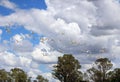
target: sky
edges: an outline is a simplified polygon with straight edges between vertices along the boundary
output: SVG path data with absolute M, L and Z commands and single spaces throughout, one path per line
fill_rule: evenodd
M 111 60 L 113 64 L 113 68 L 120 67 L 120 63 L 119 65 L 120 59 L 120 23 L 120 5 L 119 0 L 0 0 L 0 68 L 5 68 L 6 70 L 10 70 L 11 68 L 18 67 L 24 69 L 28 74 L 34 78 L 38 74 L 40 74 L 44 76 L 50 80 L 50 82 L 60 82 L 54 79 L 53 79 L 51 74 L 52 66 L 55 65 L 59 56 L 63 56 L 63 54 L 73 54 L 74 57 L 79 60 L 79 61 L 82 66 L 81 70 L 85 71 L 86 69 L 90 68 L 94 61 L 98 58 L 106 57 L 110 59 Z

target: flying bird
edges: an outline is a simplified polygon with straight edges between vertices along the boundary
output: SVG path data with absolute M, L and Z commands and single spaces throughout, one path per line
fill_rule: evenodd
M 5 29 L 7 33 L 11 33 L 11 31 L 9 27 L 6 27 Z
M 42 38 L 41 38 L 40 42 L 44 43 L 44 42 L 48 40 L 48 39 L 44 37 Z

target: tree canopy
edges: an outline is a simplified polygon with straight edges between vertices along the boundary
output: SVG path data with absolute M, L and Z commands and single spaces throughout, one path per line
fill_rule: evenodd
M 111 69 L 113 65 L 111 61 L 107 58 L 102 58 L 96 59 L 96 60 L 90 69 L 86 69 L 88 68 L 85 69 L 88 71 L 84 72 L 84 74 L 80 71 L 81 67 L 80 63 L 79 62 L 73 55 L 69 54 L 65 54 L 62 56 L 58 57 L 58 59 L 57 64 L 53 66 L 52 74 L 54 78 L 59 80 L 61 82 L 92 82 L 90 81 L 95 82 L 120 82 L 120 68 Z M 22 69 L 20 68 L 13 68 L 9 71 L 4 70 L 6 69 L 0 69 L 0 82 L 49 82 L 49 80 L 45 78 L 41 75 L 40 74 L 34 79 L 28 75 L 29 74 Z
M 27 73 L 23 70 L 19 68 L 14 68 L 9 71 L 11 72 L 8 72 L 4 69 L 0 69 L 0 82 L 32 82 L 31 79 L 33 77 L 29 77 L 29 75 L 27 75 Z M 43 75 L 38 75 L 34 81 L 38 82 L 50 82 L 42 76 Z M 39 81 L 37 81 L 37 80 L 38 80 Z
M 58 60 L 57 65 L 54 65 L 54 69 L 52 75 L 53 73 L 54 78 L 55 78 L 61 81 L 62 82 L 80 82 L 78 81 L 82 80 L 82 72 L 78 70 L 82 67 L 81 66 L 78 60 L 74 58 L 71 54 L 66 54 L 62 57 L 58 57 Z
M 109 59 L 107 58 L 99 58 L 101 59 L 97 59 L 95 62 L 95 66 L 94 66 L 91 68 L 87 70 L 88 75 L 90 79 L 91 80 L 95 82 L 108 82 L 107 73 L 112 67 L 113 65 Z
M 37 82 L 47 82 L 49 81 L 42 76 L 43 75 L 39 75 L 35 78 L 39 81 Z
M 15 69 L 11 69 L 11 75 L 13 78 L 14 80 L 15 78 L 15 82 L 22 82 L 20 81 L 25 82 L 26 82 L 27 78 L 27 75 L 22 69 L 18 68 L 13 68 Z
M 108 72 L 108 74 L 109 82 L 120 82 L 120 68 L 116 68 L 112 71 Z

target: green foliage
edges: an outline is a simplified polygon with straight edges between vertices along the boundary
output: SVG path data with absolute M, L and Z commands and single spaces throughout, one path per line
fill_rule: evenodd
M 96 67 L 93 67 L 87 70 L 88 75 L 91 80 L 95 82 L 108 82 L 107 73 L 112 67 L 113 66 L 111 62 L 108 58 L 101 58 L 99 59 L 98 59 L 95 61 Z
M 27 78 L 27 75 L 22 69 L 18 68 L 13 68 L 15 69 L 11 69 L 11 75 L 15 80 L 15 82 L 26 82 Z
M 52 73 L 54 78 L 60 80 L 62 82 L 80 82 L 78 81 L 82 80 L 82 73 L 78 70 L 81 68 L 81 64 L 80 66 L 78 59 L 77 61 L 71 54 L 66 54 L 62 57 L 58 57 L 58 61 L 56 66 L 55 64 L 54 67 L 53 73 Z
M 120 68 L 118 68 L 114 69 L 114 70 L 109 72 L 108 74 L 109 82 L 120 82 Z
M 6 73 L 5 69 L 1 69 L 0 72 L 0 81 L 4 81 L 8 79 L 7 75 L 7 71 Z
M 97 59 L 95 62 L 95 63 L 100 71 L 104 73 L 105 73 L 112 68 L 113 64 L 111 62 L 108 58 L 99 58 L 101 59 Z
M 81 71 L 80 70 L 81 66 L 78 60 L 77 60 L 70 54 L 65 54 L 64 56 L 60 57 L 58 57 L 58 61 L 56 65 L 53 66 L 54 68 L 52 73 L 54 78 L 60 80 L 62 82 L 92 82 L 90 81 L 97 82 L 120 82 L 120 68 L 117 68 L 112 71 L 109 70 L 113 67 L 111 66 L 113 66 L 111 62 L 108 58 L 103 58 L 97 59 L 92 67 L 93 68 L 88 69 L 86 73 L 84 73 L 84 77 Z M 28 77 L 28 76 L 22 69 L 18 68 L 14 68 L 9 71 L 11 72 L 8 72 L 4 69 L 0 69 L 0 82 L 32 82 L 31 79 L 33 77 Z M 48 80 L 41 75 L 39 75 L 32 81 L 35 82 L 49 82 Z M 85 81 L 81 81 L 83 80 L 83 76 Z
M 48 80 L 43 77 L 44 76 L 39 75 L 35 78 L 39 81 L 37 82 L 48 82 Z
M 28 77 L 28 75 L 22 69 L 19 68 L 14 68 L 10 70 L 10 72 L 6 72 L 5 69 L 0 69 L 0 82 L 33 82 L 31 80 L 32 77 Z M 34 82 L 50 82 L 42 76 L 41 75 L 38 75 L 36 78 L 37 80 L 34 80 Z M 38 80 L 38 81 L 37 81 Z

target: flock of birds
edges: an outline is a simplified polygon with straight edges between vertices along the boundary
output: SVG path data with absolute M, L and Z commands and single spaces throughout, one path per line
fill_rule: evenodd
M 49 40 L 49 39 L 45 37 L 41 37 L 43 38 L 40 38 L 40 42 L 44 44 L 45 42 Z M 47 56 L 47 55 L 49 52 L 45 49 L 41 49 L 42 53 L 43 51 L 43 56 Z M 7 33 L 11 33 L 11 28 L 8 26 L 6 26 L 5 29 Z M 89 50 L 87 50 L 83 52 L 87 54 L 87 56 L 91 56 L 91 54 Z M 101 53 L 105 53 L 106 52 L 106 48 L 102 48 L 99 52 Z M 33 37 L 34 33 L 32 30 L 31 33 L 30 32 L 29 37 Z M 77 42 L 75 41 L 71 41 L 71 45 L 77 44 Z M 58 49 L 59 52 L 63 53 L 62 50 Z M 65 35 L 65 33 L 60 33 L 63 35 Z M 20 43 L 18 42 L 20 41 L 16 40 L 17 43 Z M 24 37 L 21 37 L 21 39 L 24 39 Z M 54 41 L 52 38 L 51 41 Z

